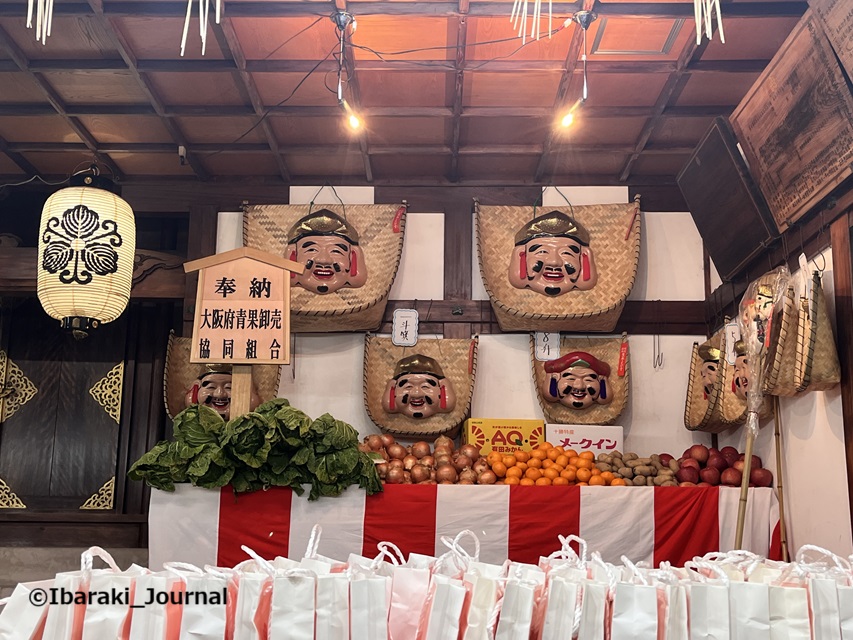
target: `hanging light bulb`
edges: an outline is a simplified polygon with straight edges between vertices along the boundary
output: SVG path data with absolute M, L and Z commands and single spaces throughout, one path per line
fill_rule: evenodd
M 565 128 L 569 127 L 574 122 L 574 118 L 573 113 L 569 112 L 562 118 L 561 122 L 561 126 Z
M 55 192 L 45 203 L 40 221 L 38 254 L 37 295 L 46 313 L 57 320 L 77 338 L 84 338 L 89 331 L 118 318 L 126 307 L 130 296 L 135 254 L 135 220 L 130 205 L 115 193 L 116 188 L 112 181 L 100 176 L 96 164 L 73 176 L 68 187 Z
M 354 114 L 350 114 L 348 118 L 348 123 L 351 129 L 356 130 L 360 128 L 361 124 L 359 118 Z

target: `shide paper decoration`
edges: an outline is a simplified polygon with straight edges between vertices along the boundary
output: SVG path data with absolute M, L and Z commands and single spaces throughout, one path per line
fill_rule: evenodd
M 60 321 L 63 328 L 71 330 L 77 338 L 85 337 L 88 331 L 118 318 L 126 307 L 130 296 L 135 252 L 135 220 L 130 205 L 109 189 L 114 188 L 111 182 L 99 176 L 97 168 L 92 166 L 89 171 L 73 176 L 70 186 L 53 194 L 44 204 L 39 231 L 37 293 L 44 310 L 52 317 Z

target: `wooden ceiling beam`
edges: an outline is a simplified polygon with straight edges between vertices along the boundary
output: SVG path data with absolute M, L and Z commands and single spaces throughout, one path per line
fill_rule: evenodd
M 649 139 L 663 119 L 663 115 L 670 101 L 676 101 L 684 87 L 688 78 L 686 71 L 691 61 L 700 59 L 709 42 L 705 37 L 701 44 L 697 45 L 695 38 L 690 37 L 679 55 L 676 70 L 669 76 L 656 101 L 653 114 L 646 122 L 638 138 L 634 151 L 628 158 L 620 174 L 620 180 L 627 181 L 633 167 L 648 143 Z
M 178 156 L 178 147 L 182 146 L 188 148 L 188 141 L 175 121 L 165 117 L 164 112 L 165 108 L 154 87 L 146 75 L 137 69 L 137 59 L 131 47 L 117 25 L 104 14 L 103 4 L 102 0 L 87 0 L 94 14 L 94 19 L 101 27 L 110 39 L 114 47 L 126 65 L 127 69 L 172 138 L 175 145 L 174 152 Z M 201 163 L 193 154 L 187 151 L 180 161 L 186 161 L 199 179 L 206 180 L 211 177 Z
M 584 36 L 584 31 L 580 26 L 572 22 L 573 31 L 572 36 L 564 63 L 562 75 L 560 79 L 551 114 L 552 120 L 535 173 L 535 181 L 541 181 L 546 169 L 548 157 L 557 135 L 555 127 L 560 117 L 561 112 L 566 110 L 569 104 L 577 99 L 568 93 L 581 50 Z M 595 0 L 584 0 L 582 8 L 587 11 L 591 10 Z
M 26 74 L 40 89 L 49 103 L 57 114 L 61 116 L 72 130 L 84 143 L 87 149 L 92 152 L 94 158 L 110 170 L 116 180 L 122 180 L 124 175 L 114 161 L 109 157 L 97 151 L 97 141 L 77 117 L 68 114 L 63 100 L 41 73 L 30 71 L 28 59 L 4 29 L 0 26 L 0 44 L 7 52 L 18 68 L 20 73 Z
M 18 152 L 12 149 L 4 138 L 0 137 L 0 152 L 4 153 L 10 160 L 29 176 L 34 176 L 39 174 L 39 170 Z
M 358 2 L 355 10 L 358 16 L 375 15 L 402 16 L 460 16 L 460 4 L 456 2 L 395 2 L 369 1 Z M 693 3 L 658 3 L 610 2 L 597 7 L 602 16 L 612 17 L 693 19 Z M 227 10 L 230 17 L 297 17 L 318 15 L 322 3 L 279 1 L 248 1 L 230 3 Z M 808 2 L 787 0 L 764 2 L 738 2 L 724 3 L 725 18 L 746 17 L 799 17 L 807 10 Z M 104 12 L 111 17 L 167 17 L 184 18 L 187 4 L 177 1 L 150 2 L 138 1 L 114 1 L 104 3 Z M 511 2 L 474 2 L 470 7 L 467 15 L 509 17 Z M 88 16 L 92 14 L 92 8 L 85 2 L 56 3 L 54 10 L 54 16 Z M 552 6 L 552 14 L 568 16 L 581 9 L 582 1 L 568 3 L 555 1 Z M 21 6 L 17 3 L 0 3 L 0 17 L 23 17 Z
M 464 77 L 464 72 L 466 64 L 467 38 L 467 17 L 463 14 L 457 20 L 457 34 L 454 78 L 455 84 L 452 110 L 451 161 L 449 177 L 452 183 L 459 180 L 459 166 L 461 123 L 461 115 L 463 111 Z M 469 3 L 465 0 L 465 10 L 469 10 Z M 459 0 L 461 5 L 463 0 Z
M 260 126 L 264 134 L 269 150 L 273 153 L 280 175 L 285 182 L 290 182 L 291 175 L 279 148 L 279 144 L 271 125 L 256 85 L 252 76 L 246 69 L 246 59 L 241 45 L 230 18 L 226 16 L 221 19 L 221 24 L 213 24 L 213 29 L 220 43 L 223 54 L 233 59 L 236 69 L 233 73 L 236 77 L 237 84 L 242 87 L 250 101 L 256 117 L 255 127 Z

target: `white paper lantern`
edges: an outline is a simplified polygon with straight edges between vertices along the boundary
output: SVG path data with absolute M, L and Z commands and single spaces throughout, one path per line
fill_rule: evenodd
M 129 300 L 134 264 L 136 231 L 133 211 L 126 201 L 106 189 L 89 186 L 71 186 L 54 193 L 45 203 L 41 218 L 39 236 L 37 294 L 46 313 L 61 322 L 63 328 L 71 330 L 76 337 L 84 337 L 89 330 L 114 320 L 121 315 Z M 104 180 L 95 175 L 85 177 L 82 182 L 96 184 Z

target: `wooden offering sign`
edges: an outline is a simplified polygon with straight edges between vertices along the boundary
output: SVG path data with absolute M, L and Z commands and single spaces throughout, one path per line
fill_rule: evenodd
M 765 197 L 778 227 L 782 231 L 812 208 L 850 174 L 853 161 L 853 99 L 835 55 L 815 15 L 808 10 L 756 83 L 731 116 L 731 123 L 747 157 L 751 170 Z
M 200 270 L 197 294 L 190 363 L 225 363 L 237 365 L 270 364 L 275 365 L 290 364 L 290 272 L 302 273 L 303 268 L 301 264 L 251 248 L 242 248 L 185 263 L 185 272 Z
M 848 0 L 809 0 L 809 4 L 819 17 L 826 33 L 848 76 L 853 75 L 853 4 Z

